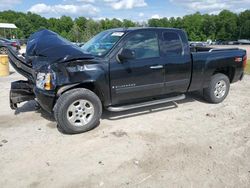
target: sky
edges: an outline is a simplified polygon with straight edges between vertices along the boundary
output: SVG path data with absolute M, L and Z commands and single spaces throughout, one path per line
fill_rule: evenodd
M 194 13 L 198 11 L 202 13 L 217 14 L 223 9 L 227 9 L 237 13 L 250 8 L 250 0 L 42 0 L 34 0 L 30 1 L 26 0 L 0 0 L 0 11 L 7 10 L 12 10 L 24 12 L 32 12 L 48 18 L 51 17 L 59 17 L 63 15 L 71 16 L 73 18 L 81 16 L 96 19 L 96 20 L 106 18 L 129 19 L 135 21 L 144 21 L 151 18 L 172 17 L 176 17 Z

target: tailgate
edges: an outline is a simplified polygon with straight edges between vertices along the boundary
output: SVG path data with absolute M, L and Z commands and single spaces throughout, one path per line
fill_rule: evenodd
M 8 51 L 9 61 L 10 63 L 16 71 L 34 83 L 33 72 L 34 72 L 31 65 L 29 65 L 26 63 L 24 58 L 18 56 L 18 55 L 14 50 L 9 47 L 8 46 Z

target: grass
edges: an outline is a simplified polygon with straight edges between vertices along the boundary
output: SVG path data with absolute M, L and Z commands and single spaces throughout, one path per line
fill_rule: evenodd
M 249 74 L 250 74 L 250 60 L 247 61 L 247 66 L 245 70 L 246 73 Z

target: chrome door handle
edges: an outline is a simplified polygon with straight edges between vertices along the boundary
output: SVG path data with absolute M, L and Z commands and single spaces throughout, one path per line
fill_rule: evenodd
M 154 66 L 150 66 L 150 69 L 162 69 L 163 67 L 163 65 L 158 65 Z

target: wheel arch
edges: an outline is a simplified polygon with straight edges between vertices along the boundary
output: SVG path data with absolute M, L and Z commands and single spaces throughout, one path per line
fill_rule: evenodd
M 226 75 L 228 77 L 230 81 L 230 83 L 232 83 L 235 75 L 236 69 L 237 68 L 233 67 L 229 66 L 230 67 L 221 67 L 214 70 L 212 75 L 210 76 L 212 76 L 219 73 Z
M 104 99 L 104 98 L 103 94 L 99 88 L 94 81 L 86 81 L 88 82 L 78 83 L 72 84 L 63 86 L 58 89 L 57 92 L 57 98 L 58 98 L 66 92 L 71 90 L 73 89 L 80 88 L 84 88 L 89 90 L 95 93 L 100 99 L 102 102 Z

